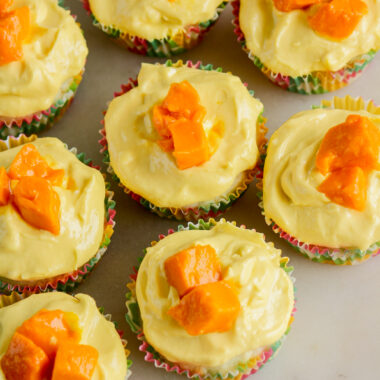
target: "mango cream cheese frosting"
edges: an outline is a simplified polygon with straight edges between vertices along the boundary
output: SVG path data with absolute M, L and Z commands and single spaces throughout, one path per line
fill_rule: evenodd
M 188 25 L 197 24 L 209 20 L 214 16 L 216 8 L 223 1 L 219 0 L 177 0 L 173 1 L 169 0 L 110 0 L 106 2 L 99 0 L 89 0 L 89 2 L 92 12 L 98 21 L 105 25 L 111 25 L 115 28 L 127 33 L 142 37 L 147 40 L 160 39 L 164 38 L 170 35 L 175 35 L 178 31 Z
M 376 0 L 356 0 L 351 2 L 334 0 L 324 3 L 312 0 L 301 3 L 290 0 L 236 0 L 232 3 L 234 8 L 236 32 L 243 47 L 255 64 L 271 81 L 288 90 L 305 94 L 312 94 L 332 91 L 346 85 L 357 76 L 372 59 L 375 53 L 380 47 L 380 2 Z
M 350 98 L 351 102 L 343 103 L 354 105 L 350 110 L 348 106 L 337 109 L 317 109 L 301 112 L 293 116 L 274 133 L 270 141 L 265 161 L 263 194 L 265 215 L 269 223 L 274 222 L 284 231 L 300 241 L 306 243 L 333 249 L 338 249 L 357 250 L 365 251 L 376 245 L 380 240 L 380 173 L 379 168 L 368 171 L 368 178 L 364 180 L 366 188 L 364 195 L 363 208 L 359 210 L 336 203 L 343 200 L 333 201 L 322 192 L 320 187 L 326 176 L 317 170 L 316 158 L 323 140 L 329 130 L 350 120 L 359 120 L 363 119 L 372 124 L 373 131 L 380 130 L 380 120 L 377 114 L 368 111 L 359 106 L 363 102 L 359 100 L 355 101 Z M 358 188 L 351 188 L 347 187 L 340 195 L 344 198 L 350 191 L 358 192 Z M 365 151 L 365 147 L 357 146 L 352 148 L 360 153 Z M 363 157 L 356 166 L 366 164 Z M 364 133 L 358 143 L 368 136 Z M 378 153 L 373 153 L 378 162 Z M 376 136 L 368 139 L 376 141 Z M 340 186 L 346 186 L 342 181 Z M 352 136 L 352 131 L 348 136 Z
M 29 124 L 33 128 L 32 132 L 43 128 L 52 123 L 53 119 L 63 112 L 70 103 L 77 87 L 80 82 L 88 51 L 82 31 L 68 11 L 59 6 L 57 0 L 14 0 L 6 10 L 4 22 L 8 22 L 14 17 L 12 12 L 17 12 L 21 9 L 28 11 L 21 20 L 25 25 L 26 31 L 22 45 L 21 56 L 8 63 L 0 64 L 0 126 L 14 127 L 14 124 L 26 130 L 22 122 Z M 7 47 L 3 45 L 2 49 L 11 49 L 11 45 Z M 34 124 L 31 123 L 30 117 L 35 117 Z M 10 33 L 6 38 L 10 39 L 14 36 Z M 40 114 L 45 111 L 45 118 Z M 13 135 L 18 131 L 16 127 Z
M 376 50 L 380 49 L 380 2 L 375 0 L 366 0 L 368 12 L 361 20 L 353 33 L 347 38 L 341 41 L 335 41 L 318 35 L 307 22 L 307 18 L 310 13 L 303 10 L 296 10 L 289 12 L 282 12 L 276 9 L 273 0 L 241 0 L 240 7 L 240 25 L 246 39 L 247 47 L 259 58 L 261 62 L 273 71 L 292 76 L 306 75 L 314 71 L 337 71 L 353 58 L 362 54 L 366 53 L 372 49 Z
M 127 365 L 125 353 L 122 343 L 113 323 L 108 321 L 100 314 L 94 300 L 89 296 L 82 294 L 78 294 L 74 297 L 63 293 L 56 292 L 29 296 L 23 300 L 6 307 L 0 308 L 0 329 L 2 332 L 0 336 L 0 361 L 6 352 L 9 344 L 13 335 L 20 326 L 26 321 L 42 310 L 52 311 L 59 310 L 65 312 L 74 313 L 78 318 L 79 326 L 81 333 L 80 344 L 90 346 L 98 352 L 98 360 L 94 371 L 91 380 L 125 380 L 127 373 Z M 2 370 L 0 367 L 0 380 L 7 380 Z M 57 324 L 57 330 L 61 326 Z
M 30 142 L 52 169 L 64 170 L 63 183 L 59 186 L 55 185 L 51 186 L 57 194 L 60 202 L 59 219 L 60 229 L 54 233 L 47 230 L 37 228 L 26 221 L 16 210 L 15 206 L 11 202 L 0 207 L 0 277 L 16 281 L 34 281 L 53 277 L 74 271 L 96 255 L 103 237 L 105 212 L 104 208 L 105 186 L 103 178 L 100 172 L 80 162 L 74 154 L 67 150 L 64 144 L 56 138 L 43 138 Z M 22 145 L 0 152 L 0 166 L 8 170 L 16 156 L 24 146 Z
M 220 72 L 186 67 L 170 67 L 162 65 L 143 64 L 139 74 L 137 87 L 114 99 L 110 104 L 105 117 L 105 130 L 112 169 L 126 188 L 144 198 L 157 207 L 176 208 L 196 206 L 203 203 L 209 203 L 234 190 L 245 176 L 244 172 L 255 167 L 259 154 L 257 143 L 258 126 L 263 105 L 251 95 L 238 77 Z M 217 142 L 202 161 L 195 162 L 193 166 L 181 167 L 179 159 L 187 161 L 186 157 L 199 158 L 207 147 L 207 140 L 211 144 L 216 138 Z M 184 131 L 197 127 L 192 133 L 199 135 L 198 145 L 192 148 L 183 145 L 191 144 Z M 171 123 L 182 112 L 183 116 L 177 120 L 175 127 L 169 126 L 170 132 L 164 124 Z M 185 110 L 191 102 L 195 111 Z M 163 117 L 163 126 L 157 125 L 156 119 L 161 122 Z M 187 120 L 186 112 L 194 114 Z M 184 148 L 188 153 L 176 152 Z M 176 106 L 179 110 L 171 112 Z M 172 145 L 174 140 L 174 155 Z
M 169 235 L 153 246 L 149 248 L 138 271 L 136 286 L 136 296 L 141 315 L 143 332 L 148 343 L 167 360 L 198 374 L 213 373 L 222 374 L 233 373 L 238 365 L 260 355 L 283 336 L 288 328 L 294 304 L 293 284 L 286 272 L 281 268 L 281 251 L 264 242 L 263 235 L 251 230 L 239 228 L 222 220 L 209 230 L 195 226 L 195 230 L 185 230 Z M 214 321 L 219 327 L 206 327 L 212 332 L 202 331 L 194 332 L 194 326 L 182 327 L 171 310 L 184 301 L 189 295 L 205 286 L 207 290 L 204 297 L 218 284 L 233 290 L 238 298 L 237 313 L 227 326 L 222 327 L 230 317 L 230 311 L 215 309 L 216 314 L 220 312 L 226 313 L 219 322 Z M 184 296 L 179 294 L 169 277 L 168 259 L 175 259 L 173 267 L 179 270 L 175 255 L 192 254 L 195 247 L 214 251 L 214 259 L 220 263 L 221 278 L 214 277 L 203 281 Z M 206 255 L 200 257 L 197 265 L 204 278 L 204 266 L 211 257 Z M 193 279 L 187 268 L 182 268 L 185 274 L 177 273 L 173 280 L 187 274 Z M 224 305 L 218 307 L 222 309 L 227 306 L 227 292 L 223 290 Z M 194 261 L 185 261 L 180 265 L 193 265 Z

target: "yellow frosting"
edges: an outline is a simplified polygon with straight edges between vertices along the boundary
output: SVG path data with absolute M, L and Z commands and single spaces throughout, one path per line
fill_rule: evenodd
M 183 231 L 170 235 L 148 250 L 139 270 L 136 287 L 136 293 L 143 323 L 144 333 L 149 343 L 160 353 L 173 362 L 179 362 L 188 367 L 204 367 L 219 370 L 228 363 L 236 362 L 237 358 L 243 360 L 246 353 L 259 354 L 263 349 L 277 341 L 286 331 L 293 307 L 294 299 L 293 286 L 289 277 L 280 267 L 280 259 L 281 251 L 274 248 L 272 244 L 265 243 L 263 235 L 251 230 L 240 229 L 227 222 L 220 222 L 211 230 L 199 230 Z M 210 245 L 215 249 L 222 266 L 223 278 L 240 284 L 238 297 L 241 305 L 241 311 L 232 329 L 223 333 L 213 333 L 197 336 L 191 336 L 167 314 L 168 309 L 178 304 L 179 298 L 177 291 L 167 283 L 163 264 L 167 258 L 184 249 L 197 244 Z
M 23 59 L 15 62 L 0 66 L 0 116 L 7 117 L 22 117 L 48 108 L 52 105 L 66 81 L 71 81 L 73 77 L 80 73 L 84 66 L 88 51 L 84 37 L 80 29 L 69 12 L 58 6 L 57 0 L 15 0 L 11 9 L 29 5 L 31 16 L 31 33 L 28 39 L 23 45 Z
M 262 104 L 251 96 L 238 77 L 224 73 L 186 68 L 171 68 L 160 65 L 143 64 L 138 77 L 138 86 L 124 95 L 116 98 L 111 103 L 105 117 L 105 125 L 112 168 L 125 186 L 160 207 L 182 207 L 212 200 L 231 190 L 244 171 L 255 166 L 258 156 L 258 150 L 256 142 L 256 121 L 263 108 Z M 225 129 L 224 135 L 217 150 L 207 162 L 202 165 L 184 170 L 179 170 L 172 154 L 164 152 L 157 143 L 159 136 L 154 127 L 151 118 L 153 106 L 161 103 L 167 94 L 171 83 L 183 81 L 187 79 L 200 95 L 200 103 L 208 110 L 203 125 L 207 134 L 216 122 L 223 122 Z
M 335 248 L 340 248 L 344 247 L 366 249 L 374 243 L 380 241 L 380 171 L 373 171 L 369 176 L 366 207 L 364 211 L 360 212 L 337 204 L 328 199 L 325 195 L 317 190 L 318 185 L 326 178 L 315 168 L 316 154 L 325 135 L 330 128 L 344 122 L 347 116 L 354 111 L 317 109 L 299 113 L 293 116 L 274 133 L 270 141 L 264 171 L 264 207 L 266 217 L 272 220 L 288 233 L 302 242 Z M 380 118 L 365 111 L 355 111 L 356 114 L 367 116 L 380 128 Z
M 261 60 L 264 65 L 274 72 L 292 76 L 306 75 L 314 71 L 336 71 L 342 68 L 353 58 L 367 52 L 372 49 L 376 50 L 380 49 L 380 0 L 364 0 L 368 7 L 368 13 L 364 15 L 353 33 L 347 38 L 341 41 L 334 41 L 321 36 L 313 31 L 307 20 L 311 10 L 296 10 L 289 12 L 280 12 L 274 7 L 273 0 L 240 0 L 240 26 L 245 36 L 248 49 Z
M 124 380 L 127 373 L 126 359 L 123 346 L 119 336 L 112 322 L 107 321 L 99 312 L 93 298 L 84 294 L 78 294 L 74 297 L 63 293 L 56 292 L 36 295 L 31 296 L 10 306 L 4 308 L 0 308 L 0 359 L 5 353 L 9 345 L 11 339 L 17 328 L 26 320 L 30 318 L 42 309 L 53 310 L 61 310 L 67 312 L 73 312 L 79 316 L 79 325 L 82 330 L 82 335 L 80 344 L 90 345 L 97 349 L 99 353 L 99 359 L 93 376 L 90 380 Z M 0 380 L 5 380 L 5 377 L 0 367 Z
M 32 143 L 47 161 L 52 168 L 65 170 L 66 177 L 64 187 L 54 187 L 60 198 L 60 234 L 57 236 L 47 231 L 37 229 L 25 222 L 11 204 L 0 208 L 0 277 L 15 280 L 31 280 L 44 279 L 75 270 L 96 254 L 102 239 L 104 227 L 104 208 L 105 188 L 104 179 L 98 170 L 89 167 L 78 160 L 73 153 L 69 152 L 61 141 L 55 138 L 41 138 Z M 0 153 L 0 165 L 8 169 L 17 153 L 21 148 L 21 146 Z
M 207 21 L 213 18 L 218 6 L 223 0 L 176 0 L 174 1 L 166 0 L 89 0 L 91 10 L 97 20 L 104 25 L 111 26 L 125 33 L 128 33 L 148 40 L 159 39 L 174 35 L 188 25 L 192 25 Z

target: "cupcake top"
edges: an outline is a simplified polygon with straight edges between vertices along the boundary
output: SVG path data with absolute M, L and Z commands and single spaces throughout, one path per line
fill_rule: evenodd
M 325 35 L 315 29 L 317 25 L 322 25 L 322 20 L 316 18 L 310 23 L 309 19 L 315 15 L 319 8 L 326 5 L 313 5 L 307 8 L 313 1 L 303 3 L 304 8 L 287 11 L 280 11 L 275 5 L 275 0 L 241 0 L 239 19 L 240 27 L 244 34 L 247 48 L 267 67 L 273 72 L 293 76 L 306 75 L 314 71 L 336 71 L 342 68 L 353 58 L 366 53 L 372 49 L 377 51 L 380 47 L 380 2 L 376 0 L 357 0 L 353 2 L 359 2 L 363 9 L 352 32 L 346 38 L 338 38 Z M 324 17 L 328 24 L 335 25 L 328 30 L 334 30 L 338 22 L 346 19 L 347 15 L 337 21 L 332 18 Z M 342 4 L 343 10 L 351 9 L 352 5 Z M 343 29 L 350 29 L 347 25 Z M 333 0 L 338 4 L 338 0 Z
M 53 104 L 57 97 L 62 95 L 61 88 L 64 84 L 68 88 L 74 77 L 79 74 L 84 67 L 88 51 L 82 32 L 69 12 L 60 7 L 56 0 L 14 0 L 5 15 L 0 12 L 0 19 L 8 17 L 11 12 L 20 9 L 27 9 L 27 15 L 22 19 L 23 24 L 29 23 L 28 31 L 20 45 L 21 51 L 17 59 L 8 63 L 0 64 L 0 117 L 23 117 L 48 108 Z M 1 50 L 6 47 L 0 46 Z M 5 50 L 9 51 L 10 47 Z
M 80 162 L 73 153 L 67 150 L 62 142 L 55 138 L 40 138 L 27 145 L 37 149 L 32 155 L 42 157 L 43 162 L 47 162 L 49 169 L 61 178 L 55 183 L 51 178 L 45 182 L 39 175 L 20 178 L 11 174 L 17 160 L 18 154 L 26 145 L 19 146 L 0 153 L 0 178 L 8 171 L 13 196 L 4 196 L 5 201 L 1 203 L 2 187 L 0 185 L 0 223 L 1 227 L 0 252 L 0 277 L 19 281 L 45 279 L 75 270 L 96 254 L 102 240 L 104 227 L 104 211 L 105 188 L 104 180 L 100 172 Z M 42 204 L 38 205 L 38 199 L 34 201 L 35 207 L 28 200 L 36 196 L 28 193 L 32 186 L 42 197 Z M 39 207 L 43 212 L 30 215 L 30 212 Z M 24 164 L 29 159 L 24 155 Z
M 258 150 L 256 140 L 256 123 L 263 109 L 262 104 L 251 96 L 238 77 L 220 72 L 200 70 L 186 67 L 177 68 L 160 65 L 143 64 L 138 77 L 138 86 L 125 94 L 116 98 L 111 102 L 105 117 L 105 126 L 112 168 L 125 186 L 160 207 L 181 207 L 212 200 L 234 189 L 241 179 L 244 171 L 254 167 L 258 158 Z M 170 151 L 170 138 L 166 138 L 167 128 L 160 127 L 160 120 L 167 120 L 177 117 L 183 122 L 177 130 L 171 129 L 175 147 L 174 153 Z M 181 164 L 191 155 L 193 166 L 184 168 Z M 176 152 L 182 146 L 188 152 Z M 198 138 L 189 139 L 190 134 Z M 207 144 L 214 146 L 208 150 Z M 176 108 L 178 112 L 170 112 Z
M 276 223 L 285 231 L 305 243 L 334 248 L 358 248 L 363 250 L 380 241 L 380 168 L 379 164 L 380 120 L 376 115 L 363 110 L 327 109 L 322 108 L 301 112 L 293 116 L 274 133 L 269 143 L 264 170 L 264 184 L 263 191 L 265 216 Z
M 136 286 L 136 293 L 143 323 L 143 330 L 147 340 L 157 351 L 171 361 L 189 365 L 205 367 L 219 371 L 250 359 L 281 338 L 287 329 L 294 303 L 293 284 L 289 277 L 281 267 L 281 252 L 265 242 L 262 235 L 254 231 L 237 228 L 233 224 L 222 221 L 210 230 L 191 230 L 178 232 L 166 237 L 148 250 L 139 269 Z M 218 297 L 212 299 L 214 310 L 210 323 L 202 326 L 194 325 L 187 326 L 177 307 L 196 291 L 202 298 L 202 288 L 206 286 L 206 293 L 217 294 L 214 289 L 218 284 L 223 288 L 222 305 L 218 305 Z M 206 272 L 203 258 L 198 263 L 198 271 L 202 276 L 195 275 L 199 284 L 191 284 L 193 290 L 178 286 L 177 280 L 183 277 L 179 271 L 177 276 L 170 275 L 178 263 L 184 265 L 194 263 L 183 258 L 176 262 L 176 256 L 185 254 L 190 249 L 201 249 L 210 264 Z M 216 310 L 221 318 L 212 320 Z M 208 315 L 206 311 L 201 315 Z
M 122 343 L 118 334 L 112 322 L 108 322 L 99 312 L 94 300 L 90 297 L 83 294 L 79 294 L 74 297 L 63 293 L 56 292 L 36 295 L 33 295 L 23 300 L 6 307 L 0 309 L 0 329 L 2 333 L 0 337 L 0 361 L 6 352 L 13 336 L 23 323 L 34 316 L 42 310 L 49 311 L 61 311 L 75 314 L 71 314 L 71 324 L 76 318 L 81 335 L 79 344 L 90 346 L 98 352 L 98 359 L 91 380 L 124 380 L 127 373 L 127 368 L 126 359 Z M 0 365 L 0 379 L 5 380 L 4 374 Z M 21 334 L 26 332 L 24 331 L 19 330 Z
M 217 8 L 223 0 L 110 0 L 106 1 L 100 0 L 89 0 L 91 10 L 97 20 L 102 24 L 107 26 L 111 26 L 123 32 L 149 40 L 160 39 L 174 35 L 188 25 L 192 25 L 207 21 L 213 18 Z

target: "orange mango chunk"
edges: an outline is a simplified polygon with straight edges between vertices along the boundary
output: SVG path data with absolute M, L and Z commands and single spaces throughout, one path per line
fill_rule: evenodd
M 37 177 L 22 177 L 14 189 L 13 201 L 22 217 L 29 224 L 36 228 L 46 230 L 57 236 L 60 232 L 60 221 L 59 217 L 60 205 L 60 199 L 58 194 L 52 187 L 50 183 L 45 179 Z
M 0 5 L 0 15 L 4 13 L 8 12 L 9 9 L 13 3 L 13 0 L 1 0 Z
M 3 13 L 4 8 L 0 9 L 0 65 L 4 65 L 16 61 L 21 60 L 23 56 L 22 43 L 29 36 L 30 22 L 30 12 L 29 7 L 25 6 L 8 13 Z
M 25 144 L 22 148 L 17 154 L 14 159 L 8 171 L 10 178 L 15 179 L 20 179 L 26 176 L 36 176 L 42 178 L 47 177 L 50 172 L 50 168 L 45 159 L 41 156 L 36 147 L 32 144 Z
M 181 119 L 169 126 L 170 132 L 171 130 L 174 146 L 174 152 L 173 154 L 176 159 L 178 168 L 182 170 L 195 166 L 201 165 L 208 160 L 210 156 L 208 142 L 203 128 L 201 124 L 196 122 L 190 121 L 185 119 Z
M 45 380 L 48 376 L 50 364 L 46 353 L 31 340 L 24 336 L 16 332 L 13 336 L 9 345 L 7 351 L 1 360 L 1 368 L 4 375 L 7 380 Z
M 300 9 L 307 7 L 314 4 L 320 3 L 323 0 L 272 0 L 274 1 L 274 5 L 276 9 L 282 12 L 289 12 L 293 10 Z
M 169 91 L 162 104 L 161 107 L 165 109 L 171 113 L 177 119 L 181 118 L 191 119 L 201 106 L 199 103 L 200 101 L 199 95 L 195 89 L 188 81 L 185 80 L 179 83 L 175 83 L 171 84 Z
M 330 2 L 321 4 L 315 13 L 307 19 L 311 27 L 314 31 L 322 36 L 336 40 L 342 40 L 350 36 L 353 32 L 363 16 L 368 13 L 368 8 L 366 3 L 361 0 L 333 0 Z
M 10 180 L 4 167 L 0 167 L 0 207 L 8 204 L 10 195 Z
M 338 204 L 358 211 L 362 211 L 365 209 L 366 201 L 367 174 L 359 167 L 348 167 L 333 172 L 318 186 L 318 190 L 326 195 L 329 199 Z
M 59 346 L 63 343 L 66 342 L 78 343 L 80 341 L 81 333 L 79 326 L 79 320 L 76 314 L 59 310 L 55 310 L 51 311 L 43 309 L 26 321 L 17 329 L 18 333 L 22 334 L 30 339 L 48 355 L 49 359 L 54 360 Z
M 197 245 L 179 252 L 165 260 L 164 266 L 166 275 L 168 282 L 171 286 L 175 287 L 181 297 L 197 286 L 204 284 L 218 281 L 222 279 L 221 266 L 219 259 L 214 248 L 209 245 Z
M 76 343 L 65 342 L 59 346 L 56 357 L 53 372 L 52 380 L 90 380 L 95 370 L 99 355 L 97 350 L 91 346 L 75 344 Z
M 240 304 L 236 289 L 229 283 L 225 281 L 219 281 L 197 286 L 183 297 L 178 305 L 173 307 L 168 310 L 168 314 L 174 319 L 186 330 L 188 334 L 193 336 L 216 332 L 224 332 L 231 329 L 240 311 Z
M 380 141 L 380 130 L 371 120 L 366 117 L 357 115 L 349 115 L 344 123 L 340 124 L 329 129 L 324 138 L 316 156 L 316 168 L 324 175 L 330 172 L 349 166 L 358 166 L 367 171 L 380 169 L 378 162 Z

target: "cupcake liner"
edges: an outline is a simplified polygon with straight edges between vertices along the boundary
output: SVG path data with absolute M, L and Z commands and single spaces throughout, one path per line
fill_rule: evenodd
M 337 90 L 349 84 L 361 74 L 364 69 L 372 60 L 376 54 L 376 50 L 371 50 L 350 60 L 344 67 L 337 71 L 314 71 L 307 75 L 299 76 L 295 77 L 284 75 L 272 71 L 261 62 L 260 59 L 251 52 L 246 45 L 245 37 L 240 27 L 239 18 L 240 4 L 240 0 L 232 0 L 234 20 L 233 19 L 234 31 L 237 36 L 238 41 L 244 50 L 257 68 L 272 82 L 282 88 L 291 92 L 308 95 L 313 94 L 319 94 Z
M 127 348 L 127 341 L 123 337 L 124 334 L 123 331 L 118 329 L 117 323 L 112 321 L 112 314 L 105 314 L 103 308 L 99 308 L 100 313 L 102 314 L 107 321 L 112 322 L 115 326 L 115 328 L 120 337 L 125 353 L 127 364 L 128 371 L 125 380 L 129 378 L 131 374 L 130 368 L 133 362 L 129 359 L 130 352 Z M 16 292 L 12 292 L 8 295 L 4 295 L 0 294 L 0 309 L 9 306 L 29 297 L 31 294 L 26 293 L 22 294 Z
M 78 87 L 82 79 L 83 73 L 83 71 L 71 79 L 69 85 L 63 85 L 60 91 L 60 94 L 51 107 L 45 110 L 37 112 L 28 116 L 15 118 L 3 117 L 0 116 L 0 139 L 5 139 L 9 136 L 17 137 L 21 134 L 29 135 L 38 133 L 51 126 L 60 119 L 71 104 L 73 100 Z
M 25 294 L 47 292 L 56 290 L 66 292 L 70 292 L 85 279 L 94 268 L 106 251 L 113 233 L 115 224 L 114 218 L 116 213 L 115 210 L 115 202 L 113 199 L 114 193 L 109 190 L 110 186 L 106 181 L 105 212 L 105 223 L 102 241 L 96 254 L 87 262 L 77 269 L 69 273 L 65 273 L 54 277 L 35 281 L 15 281 L 5 278 L 0 278 L 0 294 L 8 294 L 12 292 L 27 293 Z M 18 138 L 10 137 L 6 140 L 0 140 L 0 152 L 5 150 L 31 142 L 37 139 L 36 134 L 29 137 L 21 134 Z M 92 161 L 85 157 L 84 153 L 78 153 L 76 147 L 69 150 L 83 163 L 93 168 L 100 170 L 98 166 L 93 165 Z
M 211 201 L 203 202 L 187 207 L 180 208 L 166 207 L 159 207 L 150 202 L 150 201 L 135 193 L 123 185 L 111 166 L 105 127 L 100 130 L 102 137 L 99 142 L 102 146 L 100 151 L 103 155 L 103 161 L 108 167 L 107 171 L 110 173 L 113 179 L 119 186 L 123 188 L 125 193 L 130 195 L 132 198 L 143 206 L 161 217 L 179 220 L 195 221 L 201 219 L 207 219 L 211 217 L 216 217 L 228 209 L 239 198 L 244 194 L 247 189 L 249 184 L 253 181 L 257 173 L 257 168 L 259 164 L 260 158 L 256 164 L 256 166 L 245 171 L 240 181 L 233 190 L 220 196 L 216 199 Z M 265 126 L 266 119 L 260 114 L 257 121 L 257 134 L 256 138 L 260 156 L 267 141 L 266 137 L 267 129 Z M 222 72 L 222 68 L 218 68 L 214 69 L 212 65 L 204 65 L 199 61 L 195 64 L 190 61 L 184 63 L 180 60 L 175 63 L 169 60 L 164 64 L 169 67 L 180 67 L 185 66 L 207 71 L 214 71 Z M 128 83 L 121 86 L 121 91 L 114 94 L 114 98 L 120 96 L 131 90 L 138 85 L 137 80 L 130 78 Z M 253 97 L 253 91 L 249 91 Z M 101 121 L 102 125 L 104 125 L 104 120 Z
M 380 255 L 380 241 L 373 244 L 366 250 L 342 248 L 332 248 L 305 243 L 292 236 L 282 229 L 272 220 L 266 217 L 263 202 L 263 172 L 266 154 L 265 152 L 262 158 L 260 170 L 256 183 L 257 189 L 257 195 L 260 200 L 259 205 L 265 218 L 267 224 L 271 227 L 273 231 L 286 241 L 301 254 L 315 262 L 339 265 L 353 265 L 361 263 L 372 257 Z M 315 106 L 312 108 L 342 109 L 354 111 L 365 110 L 376 115 L 380 115 L 380 108 L 371 101 L 365 102 L 362 97 L 354 98 L 348 95 L 344 98 L 334 97 L 332 101 L 323 100 L 319 106 Z M 266 144 L 265 150 L 268 148 Z
M 147 40 L 131 34 L 123 32 L 112 26 L 105 25 L 99 22 L 93 14 L 90 7 L 89 0 L 81 0 L 85 9 L 91 17 L 93 25 L 105 33 L 123 47 L 135 53 L 153 57 L 168 58 L 174 55 L 183 53 L 197 45 L 216 22 L 229 1 L 222 1 L 216 10 L 212 19 L 193 25 L 188 25 L 174 35 L 161 39 Z
M 127 285 L 128 291 L 126 295 L 126 302 L 127 312 L 125 316 L 126 320 L 132 331 L 136 334 L 138 339 L 142 342 L 139 347 L 140 351 L 144 352 L 144 360 L 154 364 L 156 368 L 164 369 L 167 372 L 174 372 L 181 375 L 186 375 L 189 379 L 204 380 L 216 380 L 227 379 L 242 380 L 255 373 L 267 362 L 271 360 L 278 351 L 290 330 L 290 327 L 294 320 L 294 316 L 296 309 L 294 306 L 287 330 L 281 338 L 273 344 L 265 349 L 258 355 L 245 362 L 239 364 L 229 371 L 225 373 L 201 373 L 193 370 L 182 368 L 179 363 L 171 363 L 157 352 L 146 340 L 143 330 L 142 322 L 139 308 L 136 296 L 136 281 L 140 265 L 144 257 L 139 259 L 138 267 L 134 267 L 134 272 L 130 277 L 130 281 Z M 208 230 L 213 228 L 218 223 L 213 218 L 207 221 L 199 220 L 197 224 L 190 222 L 187 226 L 179 225 L 177 231 L 170 229 L 167 234 L 168 235 L 185 230 Z M 287 267 L 288 259 L 286 256 L 281 259 L 281 267 L 290 277 L 294 284 L 295 280 L 291 275 L 293 271 L 293 267 Z M 160 234 L 158 239 L 161 240 L 167 235 Z M 151 246 L 157 245 L 157 241 L 152 241 Z M 246 228 L 243 224 L 240 228 Z M 237 222 L 232 222 L 235 226 Z M 143 251 L 145 257 L 146 250 Z

